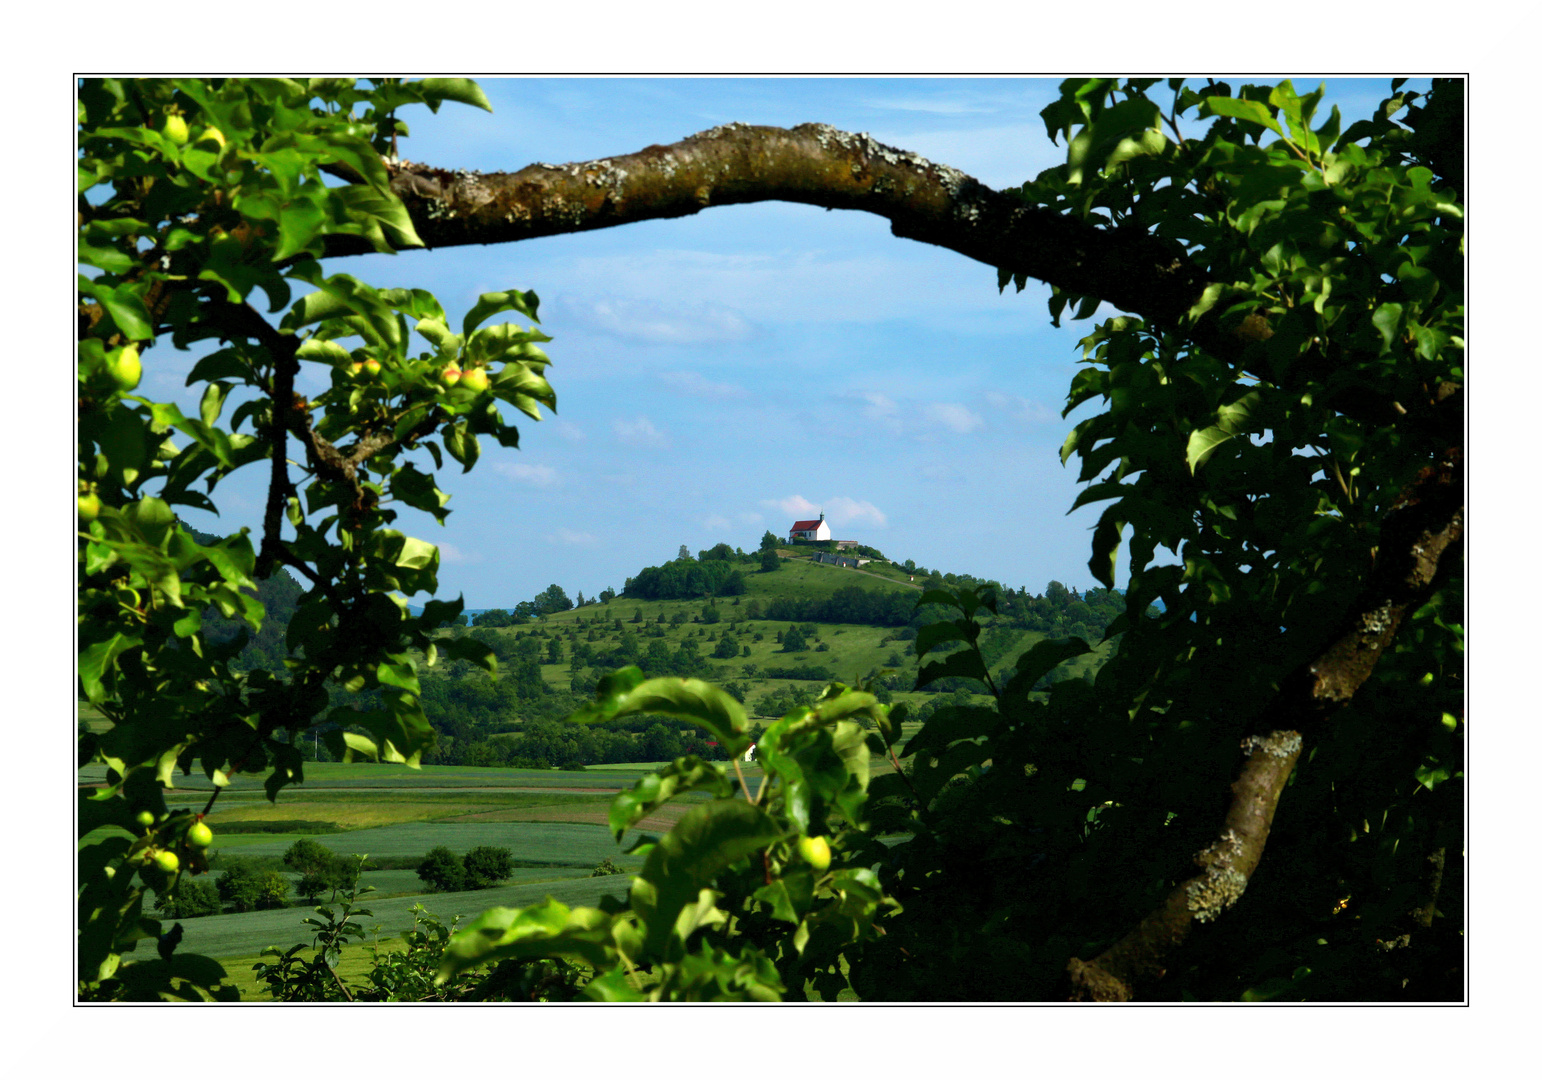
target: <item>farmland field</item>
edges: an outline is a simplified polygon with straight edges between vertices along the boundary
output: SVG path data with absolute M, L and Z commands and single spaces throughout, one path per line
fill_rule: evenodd
M 488 908 L 500 906 L 517 907 L 538 903 L 550 895 L 570 906 L 595 906 L 603 895 L 624 898 L 631 880 L 626 874 L 600 877 L 560 877 L 541 882 L 514 883 L 483 890 L 372 900 L 367 894 L 358 903 L 372 913 L 361 921 L 367 930 L 379 926 L 381 937 L 396 936 L 413 927 L 412 907 L 419 903 L 447 924 L 455 914 L 472 919 Z M 183 950 L 219 958 L 256 955 L 269 945 L 284 948 L 311 941 L 315 931 L 302 921 L 312 915 L 312 908 L 300 906 L 275 910 L 201 917 L 184 921 Z

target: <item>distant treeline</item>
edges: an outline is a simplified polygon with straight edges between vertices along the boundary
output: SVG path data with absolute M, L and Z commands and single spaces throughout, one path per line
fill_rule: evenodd
M 770 599 L 761 610 L 761 618 L 776 621 L 856 624 L 887 627 L 896 627 L 919 622 L 916 607 L 917 594 L 912 591 L 869 589 L 851 585 L 838 588 L 828 599 L 782 597 Z
M 659 566 L 645 568 L 635 577 L 627 579 L 622 595 L 629 599 L 662 600 L 741 595 L 745 592 L 745 580 L 742 572 L 734 566 L 735 559 L 730 552 L 730 558 L 709 558 L 699 561 L 687 557 L 676 559 Z

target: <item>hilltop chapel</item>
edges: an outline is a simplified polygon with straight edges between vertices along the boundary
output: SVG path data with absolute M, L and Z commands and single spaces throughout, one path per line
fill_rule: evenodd
M 826 521 L 822 510 L 818 521 L 812 520 L 795 521 L 789 532 L 789 540 L 827 541 L 832 539 L 833 535 Z

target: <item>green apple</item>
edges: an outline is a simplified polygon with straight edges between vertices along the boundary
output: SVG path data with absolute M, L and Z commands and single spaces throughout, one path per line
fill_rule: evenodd
M 375 357 L 370 357 L 363 362 L 363 370 L 371 378 L 378 377 L 381 370 L 381 364 Z
M 464 370 L 460 379 L 460 385 L 464 388 L 478 394 L 489 390 L 490 382 L 486 369 L 482 367 L 472 367 Z
M 130 344 L 125 346 L 114 356 L 108 359 L 108 373 L 122 392 L 129 392 L 136 388 L 142 376 L 142 366 L 137 346 Z
M 461 369 L 453 363 L 440 372 L 440 381 L 446 386 L 453 386 L 461 380 L 463 376 Z
M 823 837 L 818 836 L 812 837 L 804 836 L 797 839 L 797 849 L 800 856 L 818 873 L 824 872 L 829 866 L 831 862 L 831 852 L 828 841 Z
M 102 505 L 99 496 L 93 492 L 87 492 L 78 496 L 78 512 L 81 519 L 87 522 L 93 521 L 98 517 Z
M 151 860 L 156 867 L 168 874 L 175 874 L 180 867 L 180 860 L 174 852 L 164 849 L 158 849 L 152 855 Z
M 166 119 L 162 129 L 162 134 L 173 143 L 180 145 L 187 143 L 189 135 L 189 130 L 186 120 L 178 114 L 170 114 Z
M 153 827 L 156 822 L 156 817 L 151 811 L 145 810 L 138 813 L 135 820 L 141 827 L 147 830 Z
M 213 837 L 212 831 L 207 825 L 200 821 L 196 821 L 188 829 L 186 835 L 187 843 L 193 847 L 206 848 L 212 843 Z

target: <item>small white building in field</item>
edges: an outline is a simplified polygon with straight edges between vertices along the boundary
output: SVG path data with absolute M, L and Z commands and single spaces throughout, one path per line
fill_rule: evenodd
M 833 535 L 825 519 L 825 515 L 822 511 L 818 520 L 795 521 L 789 531 L 789 540 L 827 541 L 832 539 Z

